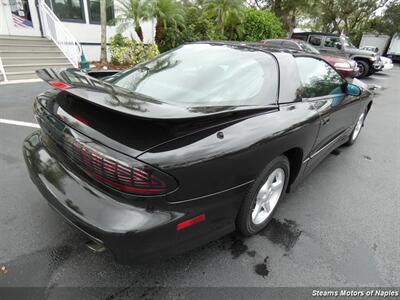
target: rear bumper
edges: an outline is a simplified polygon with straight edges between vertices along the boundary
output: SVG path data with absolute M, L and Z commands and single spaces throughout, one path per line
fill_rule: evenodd
M 124 264 L 167 257 L 195 247 L 234 231 L 235 227 L 235 219 L 241 202 L 248 188 L 247 184 L 242 186 L 194 200 L 171 204 L 164 199 L 148 197 L 136 199 L 130 203 L 127 199 L 119 198 L 107 191 L 101 189 L 87 182 L 49 152 L 43 144 L 41 132 L 37 131 L 26 138 L 23 147 L 24 157 L 32 180 L 52 207 L 59 213 L 71 224 L 90 239 L 102 244 L 111 251 L 118 262 Z M 207 215 L 205 221 L 178 231 L 177 224 L 201 214 Z

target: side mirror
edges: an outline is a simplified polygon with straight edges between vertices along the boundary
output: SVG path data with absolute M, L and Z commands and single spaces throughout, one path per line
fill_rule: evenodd
M 357 97 L 361 95 L 362 91 L 361 88 L 356 85 L 349 83 L 346 88 L 346 92 L 348 95 Z

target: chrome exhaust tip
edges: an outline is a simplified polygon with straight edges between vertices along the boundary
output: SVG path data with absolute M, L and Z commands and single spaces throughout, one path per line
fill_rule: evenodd
M 106 250 L 106 248 L 101 244 L 91 240 L 87 242 L 86 243 L 87 248 L 93 252 L 98 253 L 100 253 Z

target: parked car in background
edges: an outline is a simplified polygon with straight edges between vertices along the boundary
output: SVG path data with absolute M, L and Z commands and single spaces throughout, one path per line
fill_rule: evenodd
M 332 34 L 317 32 L 296 32 L 291 35 L 292 38 L 303 40 L 308 42 L 322 53 L 325 53 L 343 56 L 354 60 L 357 62 L 360 72 L 358 78 L 369 76 L 383 68 L 383 63 L 379 60 L 380 55 L 373 52 L 359 49 L 352 44 L 348 37 L 341 35 Z
M 268 40 L 263 40 L 262 43 L 268 46 L 273 47 L 282 48 L 295 51 L 301 51 L 307 53 L 318 55 L 329 63 L 345 77 L 357 77 L 359 74 L 359 69 L 356 61 L 343 57 L 325 54 L 321 54 L 317 49 L 308 43 L 302 40 L 294 39 L 270 39 Z
M 384 56 L 380 56 L 380 58 L 381 62 L 382 60 L 383 66 L 382 70 L 389 70 L 393 68 L 394 67 L 392 59 L 389 58 Z M 374 46 L 365 46 L 360 49 L 365 50 L 372 51 L 376 53 L 380 52 L 379 51 L 379 48 Z
M 381 70 L 389 70 L 393 68 L 394 66 L 392 59 L 391 59 L 387 57 L 381 56 L 380 59 L 383 63 L 383 69 Z
M 387 56 L 393 60 L 393 61 L 400 62 L 400 33 L 398 33 L 393 36 L 389 47 L 387 52 Z
M 290 54 L 279 51 L 267 51 L 263 45 L 249 45 L 245 43 L 205 42 L 186 45 L 165 53 L 150 61 L 114 75 L 109 81 L 100 81 L 74 69 L 62 71 L 43 69 L 36 73 L 53 88 L 37 96 L 34 102 L 34 112 L 41 129 L 29 135 L 23 144 L 23 152 L 31 178 L 51 206 L 97 245 L 96 249 L 108 249 L 120 263 L 157 259 L 190 249 L 237 230 L 250 237 L 266 227 L 287 190 L 295 186 L 333 150 L 343 144 L 351 145 L 357 140 L 372 103 L 372 93 L 355 82 L 350 84 L 330 65 L 318 57 L 304 53 Z
M 373 52 L 380 54 L 378 55 L 383 55 L 385 52 L 389 44 L 390 40 L 390 36 L 388 35 L 379 34 L 371 33 L 364 33 L 362 36 L 359 46 L 360 49 L 365 49 L 365 47 L 371 47 L 376 48 L 379 50 Z

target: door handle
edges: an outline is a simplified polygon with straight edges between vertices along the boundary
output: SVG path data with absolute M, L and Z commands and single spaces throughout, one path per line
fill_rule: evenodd
M 326 125 L 329 124 L 330 120 L 330 117 L 326 117 L 322 119 L 322 125 Z

